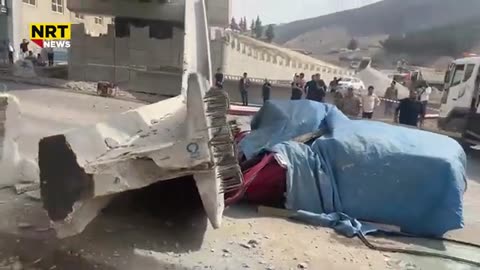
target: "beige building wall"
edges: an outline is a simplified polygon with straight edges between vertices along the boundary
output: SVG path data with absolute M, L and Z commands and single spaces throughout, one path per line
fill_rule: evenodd
M 15 0 L 23 3 L 19 6 L 21 9 L 21 13 L 20 20 L 16 21 L 21 25 L 20 30 L 20 37 L 29 40 L 29 25 L 32 23 L 62 23 L 69 22 L 76 24 L 84 23 L 86 32 L 93 36 L 98 36 L 101 34 L 107 33 L 108 25 L 112 23 L 112 17 L 97 17 L 90 15 L 83 15 L 81 14 L 77 15 L 73 12 L 70 12 L 67 8 L 67 0 Z M 62 8 L 61 12 L 54 11 L 52 8 L 52 2 L 59 2 L 62 4 Z M 41 49 L 36 44 L 30 43 L 29 49 L 35 52 Z

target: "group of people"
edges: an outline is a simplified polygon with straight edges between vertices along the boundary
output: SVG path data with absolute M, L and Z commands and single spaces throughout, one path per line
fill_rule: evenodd
M 45 49 L 46 51 L 47 60 L 46 62 L 40 53 L 38 53 L 36 57 L 30 49 L 29 51 L 29 43 L 27 39 L 23 39 L 22 42 L 19 47 L 20 51 L 20 58 L 25 59 L 32 61 L 34 65 L 41 66 L 53 66 L 54 64 L 54 52 L 52 48 Z M 10 42 L 9 47 L 9 63 L 12 64 L 14 63 L 14 58 L 15 50 L 12 44 Z
M 325 98 L 327 89 L 325 82 L 321 79 L 321 75 L 319 73 L 312 75 L 311 80 L 307 82 L 305 80 L 305 73 L 300 73 L 299 75 L 295 74 L 294 78 L 291 84 L 292 89 L 291 96 L 291 100 L 300 100 L 305 96 L 306 99 L 319 102 L 323 102 Z
M 410 91 L 409 97 L 399 100 L 398 97 L 398 90 L 396 86 L 396 82 L 392 81 L 391 85 L 386 89 L 384 97 L 385 116 L 394 116 L 394 121 L 403 125 L 414 126 L 422 125 L 427 112 L 427 107 L 432 88 L 425 82 Z M 356 95 L 354 88 L 349 88 L 347 93 L 344 95 L 340 92 L 335 92 L 335 105 L 345 114 L 350 117 L 356 118 L 361 114 L 362 118 L 367 119 L 372 119 L 374 111 L 381 104 L 381 100 L 374 92 L 374 86 L 369 86 L 367 94 L 362 96 Z
M 349 88 L 346 93 L 339 91 L 335 91 L 339 79 L 335 78 L 328 87 L 322 79 L 319 73 L 312 75 L 311 80 L 307 82 L 304 73 L 295 74 L 291 86 L 291 100 L 299 100 L 303 98 L 314 101 L 320 102 L 324 102 L 328 88 L 333 92 L 335 105 L 346 115 L 353 118 L 361 117 L 365 119 L 372 119 L 375 111 L 381 104 L 381 99 L 376 95 L 374 86 L 369 86 L 366 94 L 362 95 L 355 93 L 355 88 Z M 391 85 L 387 88 L 383 97 L 386 116 L 394 117 L 395 122 L 405 125 L 416 126 L 423 124 L 423 120 L 426 114 L 428 102 L 432 89 L 426 82 L 424 82 L 411 91 L 409 97 L 401 100 L 398 99 L 399 94 L 396 86 L 396 82 L 392 81 Z M 245 72 L 240 80 L 238 86 L 243 106 L 249 106 L 248 91 L 252 83 Z M 266 78 L 262 87 L 262 95 L 264 103 L 271 98 L 272 83 Z M 215 75 L 215 86 L 222 90 L 225 78 L 220 68 Z
M 369 86 L 368 89 L 367 94 L 361 96 L 356 94 L 354 88 L 350 87 L 345 95 L 339 91 L 335 92 L 334 97 L 334 102 L 338 109 L 339 109 L 347 116 L 355 118 L 360 116 L 365 119 L 372 119 L 375 109 L 380 106 L 381 102 L 380 98 L 374 93 L 374 86 Z

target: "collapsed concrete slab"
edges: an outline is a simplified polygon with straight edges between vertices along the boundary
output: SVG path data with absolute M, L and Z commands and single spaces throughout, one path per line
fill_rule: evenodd
M 371 85 L 375 87 L 375 92 L 377 96 L 383 97 L 387 88 L 391 85 L 393 79 L 388 77 L 387 75 L 371 67 L 371 59 L 366 59 L 362 61 L 361 67 L 356 76 L 361 79 L 364 83 L 367 88 Z M 407 98 L 409 95 L 409 89 L 406 87 L 398 83 L 396 86 L 398 90 L 398 95 L 399 99 Z
M 146 187 L 158 181 L 167 180 L 188 175 L 193 175 L 206 212 L 214 228 L 220 227 L 224 204 L 223 193 L 239 186 L 242 181 L 242 175 L 237 160 L 231 130 L 227 122 L 228 98 L 222 91 L 214 90 L 208 91 L 207 79 L 193 73 L 188 80 L 188 88 L 186 94 L 157 103 L 139 108 L 114 117 L 107 122 L 99 123 L 90 127 L 77 129 L 64 134 L 43 138 L 39 144 L 39 161 L 42 199 L 59 237 L 71 236 L 80 232 L 116 194 L 126 191 Z
M 19 137 L 21 126 L 21 113 L 18 99 L 14 96 L 4 93 L 0 94 L 0 178 L 0 187 L 12 186 L 20 182 L 38 182 L 38 165 L 32 160 L 27 159 L 21 156 L 18 149 L 17 138 Z

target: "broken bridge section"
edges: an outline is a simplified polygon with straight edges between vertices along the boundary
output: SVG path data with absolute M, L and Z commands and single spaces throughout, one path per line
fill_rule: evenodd
M 39 159 L 42 199 L 59 237 L 67 237 L 81 232 L 85 227 L 118 193 L 143 188 L 160 181 L 193 175 L 205 210 L 214 228 L 220 227 L 224 206 L 224 198 L 223 193 L 236 188 L 242 183 L 242 174 L 237 162 L 232 133 L 226 118 L 228 103 L 226 94 L 218 90 L 204 91 L 208 88 L 206 79 L 193 73 L 189 78 L 187 94 L 136 109 L 114 117 L 108 121 L 62 134 L 42 139 L 39 144 Z

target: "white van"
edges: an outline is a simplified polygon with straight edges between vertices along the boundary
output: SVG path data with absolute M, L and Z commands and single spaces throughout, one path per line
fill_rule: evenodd
M 479 108 L 480 98 L 479 94 L 480 80 L 480 75 L 479 71 L 480 63 L 480 57 L 469 57 L 455 60 L 450 66 L 445 76 L 445 89 L 440 110 L 438 126 L 442 129 L 448 131 L 461 133 L 467 142 L 476 144 L 480 144 L 480 113 Z

